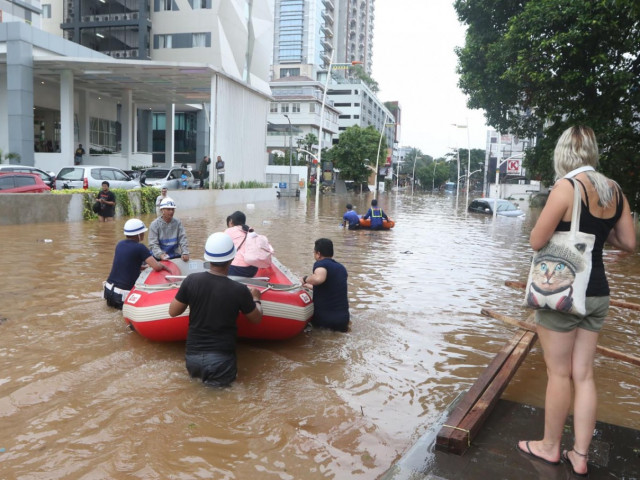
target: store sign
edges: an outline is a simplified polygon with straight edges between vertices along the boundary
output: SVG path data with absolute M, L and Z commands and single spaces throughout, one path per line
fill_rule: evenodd
M 519 159 L 510 159 L 512 160 L 507 160 L 507 174 L 520 174 L 521 169 L 520 168 L 521 160 Z

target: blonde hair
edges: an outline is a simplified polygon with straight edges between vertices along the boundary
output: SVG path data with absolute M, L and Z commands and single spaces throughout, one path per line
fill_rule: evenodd
M 598 167 L 599 156 L 597 143 L 594 131 L 589 126 L 573 126 L 563 132 L 557 142 L 554 152 L 554 167 L 557 179 L 561 178 L 571 171 L 584 166 Z M 618 185 L 602 174 L 594 171 L 588 171 L 587 175 L 599 196 L 599 203 L 606 207 L 610 205 L 614 198 L 613 187 Z

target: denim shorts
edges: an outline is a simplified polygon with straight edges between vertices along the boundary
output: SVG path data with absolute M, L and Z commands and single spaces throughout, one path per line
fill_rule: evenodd
M 188 354 L 185 357 L 187 370 L 192 378 L 197 378 L 201 379 L 203 383 L 209 386 L 220 387 L 227 386 L 233 382 L 237 376 L 237 362 L 235 353 L 215 352 Z
M 554 310 L 544 309 L 536 310 L 535 315 L 535 323 L 540 325 L 548 329 L 559 332 L 568 332 L 580 328 L 598 333 L 602 328 L 604 322 L 608 313 L 610 300 L 610 296 L 599 296 L 597 297 L 586 297 L 586 313 L 584 317 L 576 316 Z

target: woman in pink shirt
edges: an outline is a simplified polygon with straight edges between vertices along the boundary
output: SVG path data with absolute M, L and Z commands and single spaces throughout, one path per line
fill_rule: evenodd
M 247 263 L 244 258 L 244 253 L 243 246 L 248 233 L 254 230 L 245 224 L 246 220 L 246 215 L 240 211 L 236 211 L 227 217 L 227 228 L 224 233 L 228 234 L 232 239 L 237 251 L 236 255 L 233 260 L 229 269 L 228 276 L 252 277 L 255 276 L 259 267 L 252 266 Z

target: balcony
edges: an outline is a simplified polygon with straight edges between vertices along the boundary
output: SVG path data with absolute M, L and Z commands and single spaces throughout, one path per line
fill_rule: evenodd
M 321 31 L 324 35 L 324 36 L 328 38 L 332 38 L 334 36 L 333 31 L 331 27 L 323 23 L 321 26 Z
M 323 50 L 330 52 L 333 48 L 333 44 L 332 46 L 331 40 L 326 37 L 321 37 L 320 41 L 322 46 L 325 49 Z
M 333 14 L 329 11 L 327 10 L 323 10 L 322 12 L 322 16 L 325 21 L 326 24 L 333 25 L 334 23 L 334 19 Z
M 332 0 L 322 0 L 322 2 L 328 10 L 334 11 L 336 9 Z

